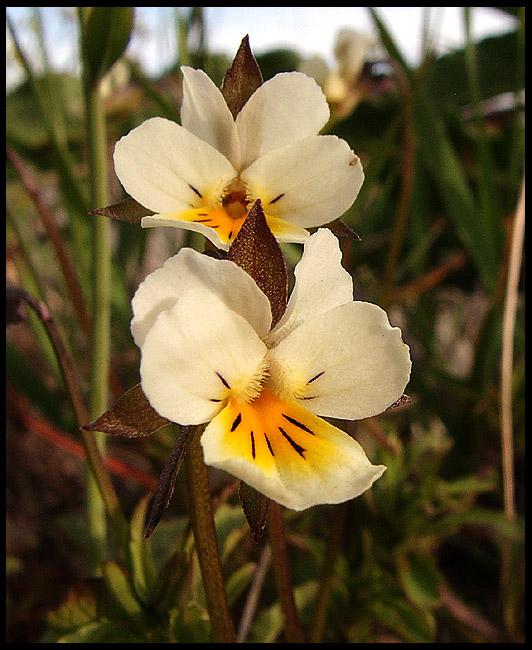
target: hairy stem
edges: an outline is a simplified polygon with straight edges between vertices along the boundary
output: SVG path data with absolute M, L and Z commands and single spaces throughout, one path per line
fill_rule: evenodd
M 230 617 L 219 554 L 206 466 L 203 459 L 203 453 L 200 442 L 200 428 L 191 442 L 185 458 L 185 463 L 189 497 L 189 504 L 196 549 L 200 565 L 210 618 L 212 641 L 216 643 L 236 643 L 236 638 L 232 622 Z

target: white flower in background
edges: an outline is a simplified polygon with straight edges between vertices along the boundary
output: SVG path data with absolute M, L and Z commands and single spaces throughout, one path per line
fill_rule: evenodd
M 352 279 L 342 267 L 338 241 L 328 229 L 320 229 L 306 241 L 303 254 L 295 270 L 296 282 L 284 316 L 271 331 L 270 303 L 249 275 L 231 261 L 214 259 L 185 248 L 145 279 L 134 296 L 131 330 L 141 353 L 141 386 L 152 407 L 163 417 L 183 425 L 208 423 L 201 439 L 206 463 L 230 472 L 270 498 L 291 509 L 300 510 L 319 504 L 344 502 L 361 494 L 385 471 L 385 466 L 371 464 L 361 446 L 354 439 L 318 416 L 352 420 L 378 415 L 402 396 L 410 375 L 409 348 L 402 342 L 400 330 L 390 326 L 386 313 L 376 305 L 353 300 Z
M 303 242 L 309 234 L 306 228 L 325 224 L 342 215 L 351 205 L 359 192 L 364 177 L 360 161 L 346 142 L 333 135 L 316 135 L 329 119 L 329 108 L 324 95 L 314 80 L 299 72 L 278 74 L 257 89 L 234 119 L 220 91 L 203 71 L 183 67 L 183 101 L 181 109 L 182 126 L 160 117 L 150 118 L 117 142 L 114 154 L 115 171 L 126 192 L 144 207 L 156 213 L 142 219 L 142 227 L 173 226 L 200 232 L 221 248 L 227 249 L 236 236 L 253 202 L 260 198 L 269 227 L 279 241 Z

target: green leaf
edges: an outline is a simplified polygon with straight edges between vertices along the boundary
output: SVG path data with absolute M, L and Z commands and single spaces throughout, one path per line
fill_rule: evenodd
M 73 632 L 62 636 L 58 639 L 58 643 L 132 643 L 140 641 L 136 635 L 130 631 L 127 627 L 122 624 L 116 623 L 106 619 L 92 622 L 79 628 Z
M 96 583 L 80 583 L 72 588 L 64 602 L 56 609 L 48 613 L 46 617 L 46 621 L 51 628 L 60 633 L 65 633 L 75 630 L 80 627 L 96 620 L 98 616 L 98 610 L 97 597 L 95 587 Z
M 142 391 L 141 385 L 137 384 L 121 396 L 113 406 L 95 421 L 81 427 L 87 431 L 95 431 L 132 438 L 148 436 L 171 422 L 159 415 L 152 407 Z
M 113 598 L 123 613 L 130 617 L 138 616 L 142 611 L 141 605 L 137 599 L 133 590 L 122 570 L 115 562 L 110 561 L 105 563 L 102 568 L 104 580 Z
M 236 601 L 248 586 L 252 578 L 256 565 L 254 562 L 249 562 L 240 567 L 230 576 L 226 582 L 226 593 L 229 607 L 233 606 Z
M 272 313 L 272 328 L 276 325 L 284 313 L 287 302 L 287 275 L 284 259 L 278 243 L 268 227 L 260 199 L 256 200 L 252 206 L 237 236 L 229 250 L 227 258 L 245 270 L 255 281 L 258 286 L 269 299 Z
M 178 610 L 174 610 L 173 615 L 172 625 L 174 632 L 175 643 L 207 643 L 212 641 L 210 633 L 211 629 L 209 617 L 207 610 L 191 600 Z
M 448 534 L 464 526 L 479 526 L 484 527 L 492 531 L 495 535 L 508 542 L 523 542 L 524 536 L 524 532 L 522 522 L 518 519 L 515 521 L 509 521 L 503 512 L 492 511 L 484 508 L 477 507 L 471 508 L 463 512 L 453 513 L 442 518 L 438 521 L 433 523 L 432 527 L 432 531 L 435 535 Z
M 442 577 L 432 556 L 424 556 L 414 555 L 408 556 L 405 554 L 398 557 L 396 564 L 400 581 L 407 596 L 412 603 L 424 609 L 431 609 L 438 606 L 440 602 L 440 585 Z
M 104 75 L 123 54 L 129 41 L 133 27 L 134 12 L 133 7 L 92 7 L 82 25 L 82 52 L 86 74 L 86 82 L 90 85 L 94 85 L 99 82 Z
M 272 606 L 262 612 L 254 624 L 250 632 L 249 638 L 249 642 L 254 643 L 274 643 L 282 632 L 284 624 L 284 618 L 280 604 L 277 600 Z M 294 594 L 297 611 L 301 611 L 315 600 L 318 584 L 314 581 L 308 581 L 294 588 Z
M 442 119 L 438 113 L 432 99 L 425 90 L 419 92 L 414 103 L 415 121 L 417 140 L 423 162 L 438 190 L 450 220 L 454 223 L 458 235 L 476 265 L 482 280 L 488 288 L 493 289 L 496 284 L 502 255 L 503 237 L 494 237 L 493 224 L 484 219 L 476 200 L 470 188 L 460 159 L 450 140 Z
M 155 581 L 155 570 L 147 540 L 144 535 L 146 514 L 151 495 L 148 495 L 140 500 L 133 513 L 130 526 L 130 545 L 131 568 L 130 570 L 135 590 L 137 594 L 143 601 L 147 600 L 148 594 L 152 587 Z
M 429 611 L 417 608 L 406 601 L 403 596 L 398 594 L 395 598 L 392 594 L 387 597 L 383 595 L 380 600 L 376 601 L 372 604 L 372 611 L 376 617 L 384 627 L 395 632 L 405 641 L 416 643 L 433 643 L 435 634 L 435 620 L 433 614 Z
M 254 92 L 263 82 L 261 71 L 254 56 L 251 51 L 249 43 L 249 37 L 246 35 L 242 41 L 232 64 L 225 74 L 222 84 L 221 91 L 234 119 L 237 115 Z
M 150 216 L 156 213 L 145 208 L 132 198 L 127 198 L 117 203 L 108 206 L 92 210 L 91 214 L 106 216 L 112 219 L 129 223 L 140 223 L 141 219 L 146 216 Z

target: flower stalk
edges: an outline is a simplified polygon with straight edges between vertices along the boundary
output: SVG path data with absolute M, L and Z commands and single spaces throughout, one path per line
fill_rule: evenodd
M 200 442 L 200 428 L 191 442 L 185 458 L 185 463 L 189 497 L 190 514 L 194 535 L 196 549 L 200 565 L 210 618 L 212 641 L 216 643 L 236 643 L 236 638 L 232 622 L 230 617 L 219 554 L 206 466 L 203 460 L 203 454 Z
M 301 643 L 305 642 L 303 630 L 296 607 L 289 560 L 288 556 L 286 534 L 281 506 L 275 502 L 271 502 L 269 511 L 267 527 L 268 535 L 272 553 L 272 562 L 278 594 L 285 621 L 285 640 L 289 643 Z

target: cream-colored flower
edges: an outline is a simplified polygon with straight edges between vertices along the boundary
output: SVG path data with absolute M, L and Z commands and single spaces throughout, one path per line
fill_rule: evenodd
M 300 510 L 319 504 L 342 502 L 362 494 L 382 474 L 386 467 L 372 465 L 361 446 L 351 437 L 318 416 L 354 420 L 379 414 L 401 397 L 410 376 L 409 348 L 403 343 L 399 329 L 391 327 L 385 312 L 376 305 L 353 300 L 351 276 L 341 267 L 338 241 L 328 229 L 320 229 L 306 241 L 302 257 L 296 268 L 296 284 L 283 317 L 272 331 L 269 301 L 249 275 L 231 261 L 214 259 L 185 248 L 145 279 L 133 298 L 132 332 L 141 352 L 141 387 L 154 409 L 162 416 L 183 425 L 208 423 L 201 439 L 206 463 L 230 472 L 270 498 L 291 509 Z
M 329 108 L 324 95 L 314 80 L 299 72 L 278 74 L 257 89 L 234 119 L 220 91 L 203 71 L 183 67 L 183 101 L 181 111 L 182 126 L 163 118 L 148 119 L 117 142 L 114 154 L 115 171 L 126 192 L 144 207 L 156 213 L 142 219 L 142 227 L 173 226 L 201 232 L 218 247 L 227 249 L 236 236 L 253 202 L 260 198 L 270 229 L 279 241 L 303 242 L 308 236 L 306 228 L 325 224 L 342 215 L 351 205 L 359 192 L 364 177 L 360 161 L 345 141 L 331 135 L 316 135 L 329 119 Z

